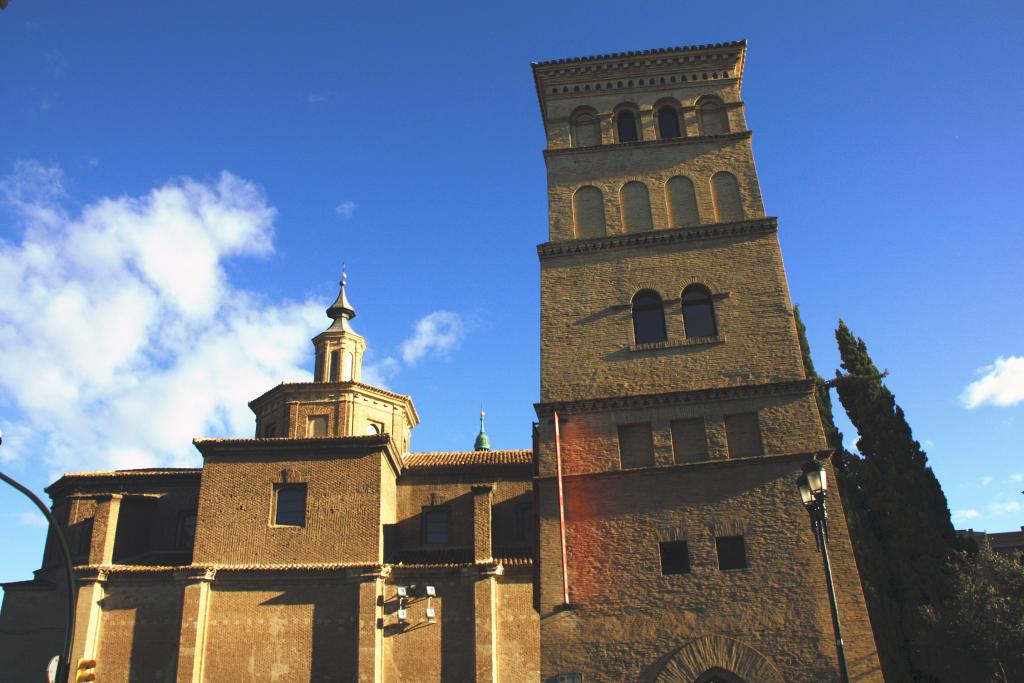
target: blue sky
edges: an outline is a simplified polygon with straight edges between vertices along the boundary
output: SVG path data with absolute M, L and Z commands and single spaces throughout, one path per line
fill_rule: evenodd
M 0 284 L 6 293 L 0 308 L 0 467 L 38 491 L 65 470 L 154 465 L 199 465 L 192 436 L 252 435 L 246 402 L 282 379 L 301 379 L 312 367 L 310 338 L 328 323 L 322 311 L 334 298 L 341 261 L 347 261 L 357 329 L 368 339 L 367 370 L 391 389 L 412 395 L 423 420 L 412 436 L 414 450 L 471 449 L 482 404 L 494 448 L 527 448 L 538 389 L 538 267 L 534 246 L 547 238 L 542 128 L 529 63 L 534 60 L 748 38 L 744 93 L 767 212 L 777 216 L 793 299 L 801 305 L 818 369 L 827 375 L 839 364 L 832 332 L 840 316 L 866 340 L 943 484 L 958 526 L 1008 531 L 1024 524 L 1021 437 L 1024 420 L 1024 349 L 1021 192 L 1023 9 L 1020 3 L 909 3 L 755 3 L 638 5 L 624 17 L 622 3 L 197 3 L 13 1 L 0 16 Z M 0 517 L 8 536 L 0 580 L 26 579 L 38 564 L 44 532 L 27 503 L 0 489 Z

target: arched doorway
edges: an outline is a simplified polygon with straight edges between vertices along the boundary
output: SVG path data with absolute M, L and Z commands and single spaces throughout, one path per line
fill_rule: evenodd
M 753 648 L 737 640 L 719 635 L 706 635 L 692 639 L 673 653 L 655 679 L 655 683 L 785 683 L 780 671 L 768 658 Z

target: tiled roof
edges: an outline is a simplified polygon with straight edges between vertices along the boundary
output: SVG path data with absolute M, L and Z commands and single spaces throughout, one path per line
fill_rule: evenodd
M 100 471 L 72 472 L 63 474 L 62 478 L 109 478 L 156 476 L 181 476 L 185 477 L 196 476 L 202 472 L 201 468 L 145 468 L 143 469 L 135 469 Z
M 403 459 L 404 466 L 408 468 L 432 468 L 455 467 L 523 465 L 533 465 L 533 454 L 531 450 L 498 450 L 494 451 L 434 452 L 409 453 Z
M 535 66 L 547 66 L 568 63 L 621 58 L 653 55 L 685 51 L 696 51 L 724 47 L 746 47 L 746 40 L 735 41 L 702 45 L 672 47 L 633 51 L 611 53 L 589 56 L 557 59 L 537 62 Z

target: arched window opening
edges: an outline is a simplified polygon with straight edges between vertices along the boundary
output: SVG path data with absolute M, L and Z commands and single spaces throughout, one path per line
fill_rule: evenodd
M 681 137 L 681 131 L 678 111 L 672 106 L 668 105 L 660 108 L 658 112 L 658 125 L 661 139 L 671 139 Z
M 636 117 L 632 111 L 628 110 L 622 110 L 617 113 L 616 119 L 617 133 L 619 142 L 633 142 L 639 139 L 637 127 Z
M 606 228 L 603 193 L 597 188 L 592 186 L 585 186 L 578 189 L 573 197 L 573 214 L 575 237 L 582 239 L 606 236 Z
M 744 220 L 744 213 L 737 178 L 729 172 L 719 172 L 714 175 L 711 181 L 713 200 L 716 216 L 716 222 L 727 222 Z
M 730 133 L 727 114 L 723 103 L 716 98 L 706 98 L 701 101 L 698 106 L 698 118 L 700 129 L 702 135 L 715 135 Z
M 717 336 L 717 330 L 710 292 L 705 287 L 698 285 L 692 285 L 682 292 L 682 311 L 685 334 L 688 339 L 693 339 Z
M 667 201 L 671 225 L 675 227 L 681 227 L 699 225 L 700 219 L 693 182 L 685 176 L 676 176 L 669 179 L 666 185 Z
M 601 141 L 600 121 L 597 115 L 590 111 L 580 111 L 572 118 L 571 139 L 571 143 L 573 147 L 584 147 L 600 145 Z
M 743 679 L 721 668 L 716 667 L 707 671 L 696 680 L 695 683 L 746 683 Z
M 644 183 L 637 181 L 632 181 L 625 184 L 620 191 L 621 210 L 623 223 L 627 231 L 632 233 L 649 231 L 653 229 L 653 224 L 648 189 Z
M 662 300 L 659 294 L 651 290 L 643 290 L 634 296 L 632 304 L 632 312 L 634 332 L 634 339 L 636 344 L 646 344 L 666 341 L 667 338 Z

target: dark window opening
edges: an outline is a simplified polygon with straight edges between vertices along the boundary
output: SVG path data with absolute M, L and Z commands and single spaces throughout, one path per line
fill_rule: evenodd
M 532 503 L 520 503 L 516 505 L 515 514 L 515 539 L 517 542 L 524 543 L 530 540 L 532 536 L 533 526 L 533 508 Z
M 329 382 L 335 382 L 339 381 L 340 365 L 340 350 L 335 350 L 330 353 Z
M 720 570 L 730 570 L 748 568 L 744 537 L 742 536 L 716 537 L 716 545 Z
M 436 508 L 425 508 L 422 513 L 422 536 L 424 544 L 445 544 L 449 543 L 450 514 L 448 509 L 443 507 Z
M 690 339 L 716 336 L 717 334 L 712 301 L 709 290 L 701 286 L 695 284 L 684 291 L 682 297 L 682 312 L 686 337 Z
M 616 118 L 618 137 L 619 142 L 632 142 L 638 140 L 638 134 L 635 115 L 630 111 L 625 110 L 619 112 Z
M 678 113 L 673 106 L 663 106 L 658 113 L 659 128 L 662 139 L 668 139 L 677 138 L 681 136 L 680 126 Z
M 632 311 L 634 330 L 634 339 L 636 344 L 645 344 L 666 341 L 667 337 L 664 316 L 664 311 L 661 298 L 656 292 L 646 290 L 638 293 L 633 300 Z
M 177 540 L 177 547 L 180 549 L 189 549 L 193 547 L 195 538 L 197 519 L 197 515 L 195 511 L 181 513 L 179 518 Z
M 621 467 L 625 469 L 654 466 L 654 460 L 653 436 L 650 423 L 641 423 L 618 426 L 618 433 Z
M 660 548 L 661 567 L 663 575 L 685 574 L 690 572 L 690 566 L 688 550 L 688 543 L 685 541 L 677 541 L 673 542 L 664 542 L 659 544 Z
M 274 484 L 275 502 L 275 525 L 282 526 L 305 526 L 307 490 L 306 484 L 278 484 Z

